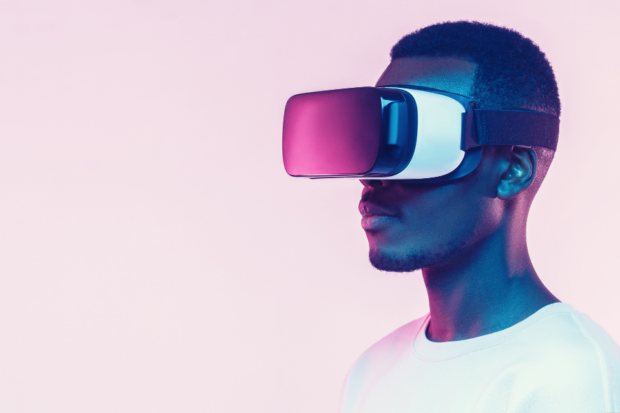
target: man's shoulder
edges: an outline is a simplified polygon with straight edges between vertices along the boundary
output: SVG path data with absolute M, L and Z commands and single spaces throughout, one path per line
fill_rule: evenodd
M 584 360 L 600 359 L 608 364 L 612 363 L 616 364 L 620 363 L 620 347 L 602 327 L 585 314 L 573 310 L 555 314 L 535 324 L 514 338 L 513 345 L 529 347 L 531 351 L 552 360 L 557 359 L 573 360 L 577 362 Z
M 364 377 L 375 376 L 381 373 L 383 369 L 392 365 L 406 353 L 412 351 L 412 344 L 415 337 L 418 332 L 422 327 L 428 316 L 427 315 L 410 322 L 396 329 L 372 345 L 356 360 L 349 373 L 349 377 Z
M 504 396 L 511 398 L 511 405 L 527 408 L 537 406 L 550 411 L 552 406 L 561 406 L 567 411 L 620 411 L 620 348 L 606 332 L 588 316 L 578 312 L 568 305 L 557 305 L 547 309 L 521 326 L 473 339 L 446 343 L 426 342 L 423 330 L 428 321 L 428 315 L 406 324 L 387 335 L 365 351 L 353 365 L 343 389 L 342 405 L 348 408 L 342 411 L 353 411 L 352 406 L 357 406 L 374 386 L 381 391 L 387 387 L 376 386 L 383 378 L 392 377 L 389 386 L 405 386 L 423 382 L 429 395 L 449 381 L 478 395 L 482 404 L 486 401 L 492 404 Z M 409 396 L 424 399 L 425 395 L 417 393 Z
M 387 357 L 392 358 L 399 355 L 403 352 L 411 351 L 414 338 L 425 323 L 429 315 L 425 315 L 402 326 L 391 332 L 368 348 L 357 361 L 370 358 L 377 360 L 383 359 Z
M 571 348 L 575 356 L 574 359 L 579 365 L 583 365 L 588 359 L 593 361 L 588 365 L 592 368 L 596 359 L 596 370 L 601 376 L 606 388 L 613 389 L 619 398 L 620 396 L 620 347 L 608 333 L 598 324 L 587 315 L 579 312 L 574 312 L 571 315 L 580 336 L 580 340 L 573 343 Z
M 513 348 L 504 354 L 512 353 L 518 360 L 517 366 L 521 374 L 531 378 L 528 386 L 532 387 L 532 394 L 542 391 L 553 400 L 555 396 L 576 402 L 578 397 L 594 397 L 600 400 L 605 400 L 608 409 L 618 409 L 620 401 L 620 348 L 604 329 L 586 315 L 573 310 L 553 315 L 534 325 L 506 344 Z
M 573 314 L 573 318 L 581 330 L 584 337 L 588 342 L 610 362 L 615 362 L 616 364 L 620 364 L 620 347 L 606 331 L 586 314 L 576 312 Z
M 350 370 L 341 393 L 341 411 L 349 411 L 349 409 L 363 399 L 362 395 L 367 391 L 367 387 L 373 383 L 377 378 L 381 377 L 388 371 L 390 367 L 398 363 L 401 357 L 406 356 L 407 352 L 412 351 L 412 346 L 414 338 L 427 319 L 427 315 L 412 321 L 398 328 L 387 335 L 368 348 L 355 362 Z

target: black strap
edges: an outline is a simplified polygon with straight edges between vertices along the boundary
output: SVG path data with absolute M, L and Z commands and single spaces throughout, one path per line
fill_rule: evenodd
M 559 117 L 539 112 L 523 110 L 507 110 L 473 109 L 476 129 L 476 142 L 481 145 L 515 145 L 544 147 L 554 150 L 556 149 L 559 135 Z

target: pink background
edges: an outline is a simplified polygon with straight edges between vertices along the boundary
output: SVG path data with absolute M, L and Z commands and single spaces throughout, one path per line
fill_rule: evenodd
M 618 189 L 620 65 L 620 1 L 394 1 L 384 0 L 242 1 L 206 0 L 67 1 L 1 0 L 0 13 L 0 412 L 229 412 L 310 413 L 335 411 L 343 377 L 356 357 L 381 336 L 428 311 L 420 274 L 397 275 L 375 271 L 368 263 L 365 237 L 356 208 L 362 188 L 358 181 L 315 181 L 290 179 L 284 172 L 280 152 L 282 113 L 286 98 L 298 92 L 373 84 L 388 63 L 390 46 L 413 29 L 442 20 L 475 19 L 512 27 L 535 40 L 547 54 L 557 73 L 563 105 L 561 141 L 555 162 L 532 210 L 529 229 L 530 251 L 539 274 L 557 296 L 592 316 L 620 342 L 618 247 L 620 197 Z

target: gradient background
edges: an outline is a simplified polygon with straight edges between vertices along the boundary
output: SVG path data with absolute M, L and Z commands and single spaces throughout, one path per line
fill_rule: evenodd
M 372 85 L 388 63 L 390 46 L 413 29 L 442 20 L 475 19 L 512 27 L 535 40 L 547 54 L 557 73 L 563 106 L 561 140 L 556 159 L 530 216 L 529 237 L 532 258 L 541 277 L 558 297 L 593 317 L 620 343 L 618 245 L 620 198 L 618 189 L 620 65 L 620 1 L 362 1 L 358 0 L 268 1 L 216 1 L 142 0 L 128 1 L 0 1 L 0 412 L 229 412 L 310 413 L 335 411 L 343 378 L 358 355 L 381 336 L 428 311 L 420 273 L 397 275 L 377 272 L 368 264 L 366 242 L 356 207 L 363 187 L 355 180 L 310 181 L 288 178 L 281 163 L 280 141 L 283 107 L 288 96 L 304 91 Z

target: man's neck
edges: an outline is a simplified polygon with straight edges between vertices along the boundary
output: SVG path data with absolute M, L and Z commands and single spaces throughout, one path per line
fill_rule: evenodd
M 525 231 L 521 234 L 505 230 L 500 230 L 482 239 L 476 244 L 464 248 L 446 263 L 423 269 L 423 275 L 429 299 L 431 320 L 427 334 L 430 340 L 439 342 L 469 339 L 503 330 L 525 319 L 546 305 L 560 301 L 547 290 L 538 277 L 530 261 L 525 239 Z

